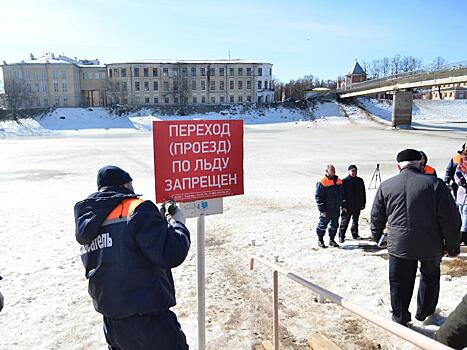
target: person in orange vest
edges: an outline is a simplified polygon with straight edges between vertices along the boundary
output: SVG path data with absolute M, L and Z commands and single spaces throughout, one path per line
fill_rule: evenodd
M 457 192 L 458 186 L 454 180 L 454 175 L 456 171 L 457 167 L 460 162 L 461 157 L 462 153 L 466 150 L 465 143 L 464 143 L 461 150 L 456 153 L 450 160 L 446 168 L 444 180 L 447 185 L 451 188 L 455 198 L 457 194 Z
M 335 241 L 335 237 L 338 229 L 339 223 L 340 210 L 343 199 L 343 189 L 342 182 L 335 173 L 335 167 L 332 165 L 327 165 L 325 172 L 325 176 L 317 183 L 316 188 L 315 199 L 320 213 L 318 225 L 316 230 L 318 237 L 318 246 L 322 248 L 326 248 L 323 237 L 324 237 L 326 229 L 328 228 L 329 238 L 329 246 L 334 247 L 340 247 Z M 342 212 L 346 213 L 346 209 L 342 207 Z
M 116 166 L 105 166 L 99 170 L 97 178 L 98 191 L 76 204 L 74 210 L 76 227 L 75 232 L 76 239 L 81 246 L 81 257 L 85 270 L 85 275 L 88 280 L 88 290 L 96 310 L 103 315 L 105 338 L 109 349 L 130 350 L 147 350 L 156 348 L 163 350 L 188 350 L 186 338 L 174 313 L 170 310 L 176 303 L 174 282 L 171 269 L 182 264 L 186 257 L 190 246 L 190 235 L 180 208 L 166 208 L 163 215 L 152 201 L 143 201 L 134 191 L 131 177 L 127 172 Z
M 422 173 L 429 175 L 437 176 L 436 169 L 427 164 L 428 159 L 426 155 L 423 151 L 419 151 L 422 156 L 421 165 L 421 169 Z

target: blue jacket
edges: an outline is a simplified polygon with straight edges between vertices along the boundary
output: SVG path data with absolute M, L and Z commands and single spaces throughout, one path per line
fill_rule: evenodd
M 450 183 L 452 180 L 454 183 L 454 176 L 461 157 L 460 154 L 455 154 L 450 160 L 446 168 L 444 180 L 446 183 Z
M 76 204 L 74 209 L 76 229 L 75 233 L 77 241 L 81 244 L 81 256 L 89 283 L 88 290 L 96 310 L 107 317 L 122 318 L 138 314 L 160 313 L 167 310 L 176 304 L 174 284 L 171 269 L 181 264 L 186 257 L 190 246 L 190 233 L 184 225 L 178 222 L 169 225 L 153 202 L 139 200 L 137 195 L 123 187 L 102 188 L 100 192 L 92 194 L 86 199 Z
M 316 188 L 315 198 L 318 208 L 320 212 L 325 212 L 330 211 L 339 210 L 342 203 L 343 197 L 343 192 L 342 181 L 336 176 L 329 178 L 325 176 L 317 183 Z

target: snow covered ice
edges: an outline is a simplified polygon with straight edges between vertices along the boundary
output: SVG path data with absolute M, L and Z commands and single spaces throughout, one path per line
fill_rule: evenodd
M 207 115 L 211 119 L 245 117 L 245 195 L 224 198 L 224 214 L 206 217 L 206 309 L 208 349 L 250 349 L 262 340 L 272 340 L 272 271 L 260 264 L 249 272 L 249 257 L 254 253 L 273 262 L 277 255 L 281 266 L 390 320 L 390 310 L 387 260 L 358 247 L 358 241 L 348 240 L 341 249 L 318 249 L 315 230 L 319 215 L 314 200 L 315 183 L 322 177 L 325 164 L 334 163 L 339 177 L 345 177 L 348 164 L 355 163 L 367 187 L 378 162 L 383 180 L 396 174 L 395 154 L 407 147 L 424 150 L 441 177 L 449 159 L 466 139 L 467 108 L 465 103 L 415 101 L 414 125 L 417 130 L 389 130 L 387 125 L 368 120 L 358 107 L 329 103 L 318 106 L 311 120 L 308 115 L 281 110 L 271 110 L 262 115 L 252 112 L 246 115 Z M 0 189 L 3 200 L 0 228 L 0 274 L 5 278 L 0 283 L 6 304 L 0 315 L 0 349 L 105 349 L 101 317 L 92 307 L 74 233 L 73 205 L 96 189 L 96 172 L 104 164 L 117 165 L 128 171 L 134 180 L 135 191 L 148 199 L 154 199 L 151 121 L 168 117 L 140 115 L 112 118 L 105 110 L 58 109 L 40 120 L 21 120 L 21 126 L 14 122 L 0 122 Z M 315 303 L 316 295 L 285 278 L 279 277 L 281 337 L 282 349 L 306 349 L 308 338 L 316 332 L 323 332 L 344 349 L 396 349 L 414 349 L 411 345 L 331 303 Z M 192 350 L 197 348 L 196 287 L 196 219 L 188 219 L 187 224 L 192 233 L 192 248 L 184 264 L 173 270 L 178 303 L 175 309 Z M 467 276 L 446 273 L 442 275 L 438 319 L 446 318 L 466 292 Z M 368 221 L 374 190 L 367 190 L 367 207 L 361 216 L 361 236 L 370 236 Z M 384 120 L 384 105 L 365 100 L 374 110 L 374 117 Z M 431 335 L 438 325 L 426 325 L 414 320 L 414 327 Z M 414 314 L 416 302 L 415 292 L 410 310 Z M 186 118 L 206 118 L 201 114 Z

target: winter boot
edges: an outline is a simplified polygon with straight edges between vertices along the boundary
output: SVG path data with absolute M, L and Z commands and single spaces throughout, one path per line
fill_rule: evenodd
M 324 242 L 323 238 L 319 238 L 318 245 L 319 247 L 323 248 L 327 248 L 327 247 L 324 243 Z
M 335 241 L 334 239 L 330 239 L 329 244 L 330 247 L 336 247 L 336 248 L 340 246 L 335 242 Z
M 340 235 L 339 238 L 339 243 L 344 243 L 345 239 L 345 237 Z

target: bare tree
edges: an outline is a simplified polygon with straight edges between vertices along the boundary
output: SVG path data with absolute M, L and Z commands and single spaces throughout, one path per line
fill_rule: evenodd
M 447 62 L 443 57 L 439 56 L 431 63 L 430 68 L 430 69 L 434 71 L 441 70 L 447 66 Z
M 108 80 L 106 84 L 106 89 L 108 94 L 110 98 L 110 104 L 112 105 L 123 104 L 124 102 L 128 97 L 128 91 L 127 86 L 113 80 Z
M 30 96 L 30 92 L 23 80 L 19 79 L 11 79 L 13 80 L 6 81 L 4 85 L 5 91 L 4 98 L 6 106 L 15 121 L 17 118 L 18 110 L 26 106 L 26 102 Z
M 391 75 L 396 75 L 400 73 L 401 63 L 401 59 L 399 54 L 396 54 L 391 60 Z

